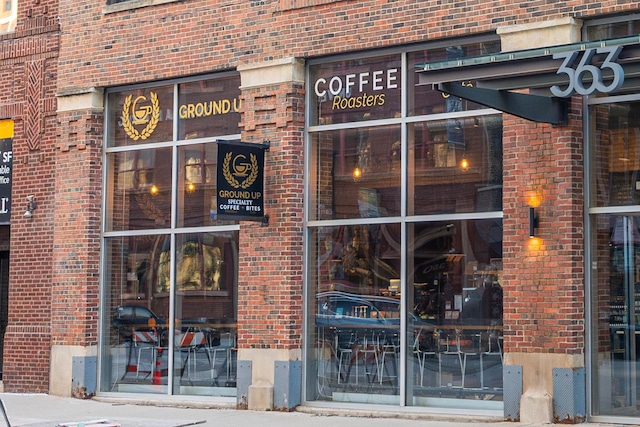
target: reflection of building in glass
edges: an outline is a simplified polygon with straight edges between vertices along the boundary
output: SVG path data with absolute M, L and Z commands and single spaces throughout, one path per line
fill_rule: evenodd
M 176 282 L 179 290 L 220 290 L 220 283 L 222 256 L 220 248 L 206 244 L 199 240 L 186 241 L 182 246 L 181 251 L 178 255 L 178 265 L 176 275 Z M 158 291 L 168 291 L 170 282 L 170 253 L 164 250 L 160 255 L 158 267 Z
M 0 10 L 0 33 L 6 33 L 14 31 L 16 26 L 17 16 L 17 0 L 4 0 L 3 6 Z

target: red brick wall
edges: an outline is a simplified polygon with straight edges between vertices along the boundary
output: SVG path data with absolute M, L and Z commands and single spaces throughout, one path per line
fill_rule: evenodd
M 270 216 L 268 227 L 242 222 L 240 233 L 238 302 L 238 345 L 243 348 L 266 348 L 289 349 L 300 347 L 302 334 L 303 256 L 303 160 L 302 147 L 304 100 L 304 90 L 299 84 L 281 84 L 262 88 L 246 89 L 242 92 L 244 114 L 240 125 L 244 128 L 243 140 L 259 142 L 271 141 L 270 149 L 265 156 L 265 213 Z
M 52 291 L 52 344 L 89 346 L 97 344 L 98 334 L 100 234 L 102 171 L 102 144 L 103 114 L 90 111 L 59 114 L 59 137 L 57 146 L 55 184 L 56 196 L 53 262 L 55 266 L 51 283 Z
M 47 392 L 48 388 L 51 335 L 51 288 L 54 265 L 53 258 L 53 242 L 56 162 L 55 151 L 56 131 L 56 84 L 59 41 L 57 10 L 57 2 L 51 0 L 19 1 L 18 22 L 16 33 L 0 36 L 0 73 L 3 87 L 0 91 L 0 118 L 15 120 L 13 150 L 11 239 L 9 291 L 9 321 L 5 338 L 3 377 L 6 392 Z M 31 219 L 24 218 L 26 195 L 34 194 L 38 207 Z
M 50 344 L 51 282 L 53 267 L 52 234 L 55 193 L 52 183 L 55 171 L 54 141 L 56 132 L 55 119 L 51 113 L 44 117 L 37 113 L 41 126 L 36 126 L 38 122 L 33 122 L 26 111 L 30 102 L 41 102 L 40 91 L 26 89 L 24 83 L 9 102 L 21 102 L 20 107 L 5 117 L 15 119 L 15 131 L 13 147 L 12 201 L 9 295 L 9 321 L 5 339 L 3 377 L 7 391 L 48 391 L 49 348 Z M 38 206 L 32 218 L 25 218 L 26 195 L 34 195 Z M 24 82 L 30 78 L 30 73 L 25 70 L 24 64 L 13 64 Z M 55 75 L 55 62 L 48 62 L 45 69 Z
M 505 352 L 523 352 L 579 354 L 584 352 L 584 261 L 583 241 L 584 235 L 583 210 L 583 139 L 581 124 L 580 100 L 573 100 L 568 127 L 535 123 L 505 115 L 503 140 L 504 168 L 503 192 L 504 232 L 503 243 Z M 528 210 L 532 193 L 539 195 L 541 204 L 535 209 L 540 217 L 535 239 L 529 239 Z
M 274 0 L 224 3 L 207 0 L 191 0 L 108 14 L 102 14 L 106 0 L 65 0 L 60 3 L 63 12 L 64 30 L 60 88 L 103 86 L 152 80 L 224 69 L 243 63 L 254 63 L 285 57 L 309 57 L 390 46 L 493 31 L 500 26 L 537 22 L 566 16 L 591 17 L 599 14 L 638 11 L 638 3 L 607 0 L 595 3 L 576 0 L 555 3 L 499 0 L 485 1 L 469 0 L 465 1 L 417 0 L 379 1 Z

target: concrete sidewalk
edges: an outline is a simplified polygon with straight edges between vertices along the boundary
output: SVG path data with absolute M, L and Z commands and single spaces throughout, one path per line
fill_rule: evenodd
M 59 397 L 42 394 L 24 394 L 0 393 L 0 399 L 5 407 L 10 427 L 52 427 L 65 426 L 80 427 L 88 421 L 103 421 L 105 425 L 114 425 L 124 427 L 184 427 L 188 426 L 219 427 L 327 427 L 327 425 L 357 427 L 414 427 L 427 425 L 431 427 L 452 427 L 472 424 L 487 427 L 526 427 L 553 426 L 549 424 L 533 424 L 506 422 L 496 419 L 481 419 L 469 416 L 462 413 L 444 418 L 438 415 L 387 413 L 370 413 L 363 411 L 346 411 L 328 410 L 306 407 L 299 411 L 287 413 L 281 412 L 261 412 L 220 408 L 214 409 L 195 404 L 190 407 L 177 406 L 179 403 L 167 403 L 163 406 L 145 405 L 122 399 L 101 399 L 83 400 Z M 606 426 L 607 424 L 584 423 L 579 426 Z M 0 426 L 8 425 L 0 413 Z

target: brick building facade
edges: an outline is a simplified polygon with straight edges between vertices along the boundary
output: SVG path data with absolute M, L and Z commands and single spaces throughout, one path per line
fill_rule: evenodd
M 637 2 L 485 2 L 276 0 L 215 4 L 209 1 L 19 1 L 16 30 L 1 37 L 6 90 L 0 97 L 1 118 L 14 122 L 11 224 L 2 226 L 2 249 L 10 249 L 8 320 L 4 340 L 2 377 L 5 391 L 80 395 L 117 392 L 153 393 L 191 398 L 199 393 L 199 365 L 208 360 L 211 375 L 203 393 L 214 401 L 257 409 L 283 408 L 308 401 L 339 407 L 344 402 L 388 404 L 400 411 L 406 405 L 441 411 L 447 404 L 424 404 L 423 396 L 488 401 L 484 409 L 509 419 L 581 421 L 589 416 L 632 423 L 640 413 L 615 410 L 635 406 L 635 402 L 620 403 L 617 391 L 604 401 L 584 387 L 585 381 L 606 394 L 622 382 L 635 392 L 632 369 L 621 379 L 604 374 L 609 363 L 636 366 L 630 340 L 620 349 L 610 342 L 610 327 L 601 323 L 610 316 L 606 243 L 597 216 L 608 214 L 595 198 L 596 154 L 585 155 L 590 133 L 586 97 L 569 97 L 566 123 L 541 123 L 480 106 L 417 114 L 419 98 L 434 95 L 416 84 L 429 70 L 421 64 L 434 62 L 473 81 L 492 78 L 501 90 L 500 73 L 529 76 L 512 58 L 485 74 L 475 74 L 462 60 L 476 56 L 484 67 L 490 55 L 513 51 L 548 60 L 551 53 L 531 50 L 564 44 L 580 51 L 579 42 L 632 37 L 640 6 Z M 190 194 L 180 192 L 191 151 L 217 145 L 226 139 L 268 144 L 264 167 L 264 209 L 269 221 L 219 221 L 206 205 L 197 207 L 207 218 L 192 226 L 183 208 Z M 371 301 L 397 302 L 397 316 L 377 307 L 393 332 L 366 331 L 349 349 L 342 345 L 341 326 L 320 326 L 323 297 L 337 291 L 355 294 L 363 317 L 373 318 Z M 501 287 L 503 311 L 490 330 L 475 334 L 486 344 L 468 351 L 444 332 L 466 330 L 457 322 L 475 279 L 490 279 Z M 384 252 L 396 248 L 395 258 L 376 256 L 377 267 L 358 264 L 369 275 L 353 290 L 323 263 L 333 235 L 352 233 L 350 244 L 377 231 L 383 238 L 366 242 Z M 436 199 L 455 207 L 439 210 L 428 194 L 410 190 L 417 185 L 418 153 L 419 121 L 433 134 L 431 123 L 441 123 L 449 143 L 443 164 L 425 174 L 453 199 Z M 372 199 L 361 200 L 366 179 L 339 177 L 340 132 L 365 140 L 376 132 L 390 147 L 387 159 L 371 145 L 359 145 L 345 155 L 388 167 Z M 414 277 L 413 227 L 429 229 L 431 223 L 457 229 L 439 249 L 450 264 L 437 274 Z M 191 234 L 197 235 L 202 279 L 207 261 L 202 248 L 209 240 L 222 249 L 223 287 L 175 283 L 187 256 Z M 450 120 L 460 120 L 468 138 L 484 122 L 484 159 L 495 155 L 495 123 L 500 122 L 500 167 L 476 175 L 454 172 L 461 155 L 472 155 L 471 139 L 456 148 Z M 231 93 L 224 79 L 239 80 L 240 117 L 225 132 L 209 129 L 220 117 L 190 119 L 179 112 L 181 107 L 206 108 L 207 96 Z M 326 113 L 318 82 L 327 83 L 325 94 L 349 99 L 360 83 L 363 102 L 377 90 L 386 95 L 384 107 L 354 119 Z M 122 336 L 111 328 L 114 309 L 140 305 L 157 312 L 157 320 Z M 445 279 L 457 287 L 438 308 L 434 319 L 408 308 Z M 500 201 L 486 209 L 455 195 L 464 184 L 500 187 Z M 147 142 L 125 135 L 123 120 L 136 114 L 132 93 L 144 110 L 160 117 L 152 127 L 139 116 Z M 420 346 L 423 319 L 439 323 L 437 350 Z M 498 386 L 485 386 L 482 361 L 499 354 Z M 188 349 L 166 335 L 205 330 L 201 344 Z M 599 38 L 588 33 L 586 23 L 599 20 L 599 28 L 629 22 L 629 28 Z M 171 195 L 163 205 L 146 194 L 166 174 Z M 214 156 L 195 158 L 203 187 L 213 182 L 203 170 L 219 163 Z M 500 237 L 480 247 L 481 224 L 490 222 L 501 230 Z M 438 361 L 432 389 L 424 385 L 427 355 Z M 133 226 L 134 216 L 145 215 L 157 208 L 156 226 Z M 159 270 L 165 256 L 170 258 L 171 285 L 162 286 Z M 32 217 L 24 217 L 22 207 L 27 194 L 38 200 Z M 389 211 L 368 216 L 357 210 L 365 201 Z M 529 239 L 529 206 L 539 216 L 534 239 Z M 631 82 L 635 55 L 620 55 Z M 136 341 L 137 331 L 158 334 L 148 342 Z M 449 57 L 448 47 L 461 47 L 472 53 Z M 494 271 L 479 278 L 484 258 Z M 634 87 L 620 86 L 620 95 L 634 96 Z M 452 353 L 455 367 L 442 368 L 443 360 Z M 374 287 L 377 293 L 368 301 L 362 289 Z M 611 202 L 635 213 L 632 202 Z M 559 387 L 570 387 L 567 399 L 559 399 Z M 536 93 L 526 79 L 517 89 Z M 623 52 L 634 51 L 636 45 L 625 39 Z M 207 315 L 210 311 L 230 309 L 233 314 Z M 594 100 L 592 117 L 604 116 Z M 548 90 L 552 83 L 536 82 L 536 89 Z M 158 267 L 149 279 L 146 262 Z M 478 360 L 480 372 L 465 372 Z M 435 144 L 423 158 L 431 163 Z M 202 123 L 192 134 L 182 129 Z M 593 231 L 584 220 L 593 214 Z M 624 324 L 635 330 L 626 312 Z M 371 386 L 364 393 L 358 379 Z M 625 127 L 636 118 L 629 112 Z
M 54 261 L 54 193 L 43 189 L 55 187 L 57 123 L 56 114 L 56 86 L 60 32 L 58 17 L 58 4 L 54 2 L 36 2 L 22 5 L 19 10 L 14 32 L 2 36 L 2 72 L 5 77 L 5 88 L 2 95 L 2 118 L 13 120 L 13 154 L 19 157 L 12 172 L 14 204 L 12 227 L 3 226 L 3 249 L 11 251 L 11 265 L 12 321 L 6 325 L 6 312 L 3 313 L 4 351 L 3 381 L 14 382 L 16 391 L 47 391 L 50 361 L 52 298 L 51 284 L 54 274 L 51 266 Z M 20 208 L 26 205 L 26 196 L 39 189 L 39 203 L 44 215 L 32 224 L 26 221 Z M 10 247 L 9 236 L 14 244 L 19 241 L 29 242 L 33 244 Z M 7 295 L 6 284 L 3 280 L 3 296 Z M 28 352 L 31 356 L 27 362 L 24 357 Z M 15 2 L 9 9 L 16 8 Z

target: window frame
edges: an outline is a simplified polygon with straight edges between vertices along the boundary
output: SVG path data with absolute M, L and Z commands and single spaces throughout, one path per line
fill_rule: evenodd
M 171 258 L 170 275 L 175 283 L 176 267 L 176 244 L 177 236 L 188 234 L 224 233 L 229 232 L 239 233 L 240 227 L 239 222 L 187 227 L 178 226 L 178 203 L 180 192 L 178 185 L 179 151 L 181 147 L 198 144 L 215 143 L 219 140 L 231 141 L 240 140 L 239 126 L 237 134 L 217 135 L 191 139 L 178 139 L 179 131 L 179 113 L 180 85 L 185 83 L 237 77 L 239 83 L 239 73 L 234 70 L 200 76 L 109 88 L 105 90 L 105 127 L 103 145 L 103 184 L 102 201 L 100 273 L 100 291 L 101 295 L 99 313 L 99 354 L 103 356 L 110 346 L 105 331 L 109 330 L 112 313 L 105 297 L 111 286 L 105 273 L 110 267 L 107 263 L 109 241 L 114 239 L 156 235 L 165 237 L 169 240 Z M 111 194 L 115 180 L 110 175 L 110 163 L 117 153 L 133 153 L 171 148 L 171 202 L 169 223 L 156 228 L 108 230 Z M 171 140 L 148 143 L 136 140 L 136 144 L 118 146 L 110 145 L 109 139 L 112 132 L 108 127 L 112 124 L 117 125 L 117 120 L 113 120 L 112 115 L 117 115 L 119 111 L 111 111 L 109 104 L 110 94 L 165 86 L 173 85 L 172 126 Z M 112 368 L 103 357 L 98 357 L 98 378 L 97 389 L 104 393 L 110 393 L 110 384 L 104 384 L 103 378 L 107 369 Z M 176 294 L 177 286 L 172 286 L 169 295 L 169 321 L 170 333 L 176 328 L 175 317 L 178 298 Z M 166 393 L 162 394 L 173 395 L 178 394 L 173 376 L 169 375 Z M 169 340 L 169 349 L 173 355 L 174 342 Z M 221 395 L 220 399 L 232 401 L 227 397 Z M 237 273 L 235 279 L 237 284 Z
M 317 199 L 310 199 L 315 195 L 308 178 L 305 183 L 304 198 L 304 251 L 304 312 L 303 334 L 308 344 L 303 347 L 303 359 L 306 363 L 303 376 L 303 400 L 310 402 L 320 402 L 315 396 L 309 396 L 308 391 L 314 386 L 307 381 L 313 381 L 310 362 L 314 357 L 311 346 L 315 327 L 315 296 L 317 284 L 314 280 L 319 272 L 310 270 L 313 239 L 313 234 L 325 227 L 385 224 L 399 224 L 401 229 L 401 262 L 400 273 L 402 294 L 406 293 L 407 287 L 408 225 L 421 222 L 456 221 L 487 219 L 503 219 L 503 210 L 496 211 L 424 215 L 407 215 L 407 201 L 409 194 L 407 147 L 409 143 L 408 130 L 410 124 L 444 119 L 485 115 L 501 115 L 500 111 L 484 108 L 461 112 L 421 115 L 410 115 L 408 101 L 412 88 L 407 88 L 409 70 L 408 57 L 410 53 L 431 49 L 439 49 L 461 44 L 469 44 L 500 40 L 493 34 L 454 40 L 445 40 L 425 45 L 380 50 L 373 52 L 360 52 L 350 55 L 336 55 L 324 58 L 318 58 L 307 61 L 307 110 L 314 109 L 314 83 L 311 79 L 310 68 L 316 65 L 343 60 L 350 60 L 400 54 L 401 59 L 400 85 L 401 89 L 401 115 L 392 118 L 331 124 L 311 124 L 309 114 L 305 116 L 305 176 L 316 173 L 319 166 L 312 164 L 312 135 L 319 132 L 382 126 L 401 126 L 402 152 L 401 157 L 400 214 L 395 216 L 320 220 L 316 220 L 317 206 L 311 204 Z M 400 306 L 401 317 L 400 322 L 400 346 L 405 349 L 405 355 L 410 354 L 410 344 L 406 335 L 408 324 L 407 298 L 402 298 Z M 400 374 L 399 391 L 399 406 L 407 405 L 407 377 Z M 406 372 L 407 357 L 400 357 L 400 373 Z

